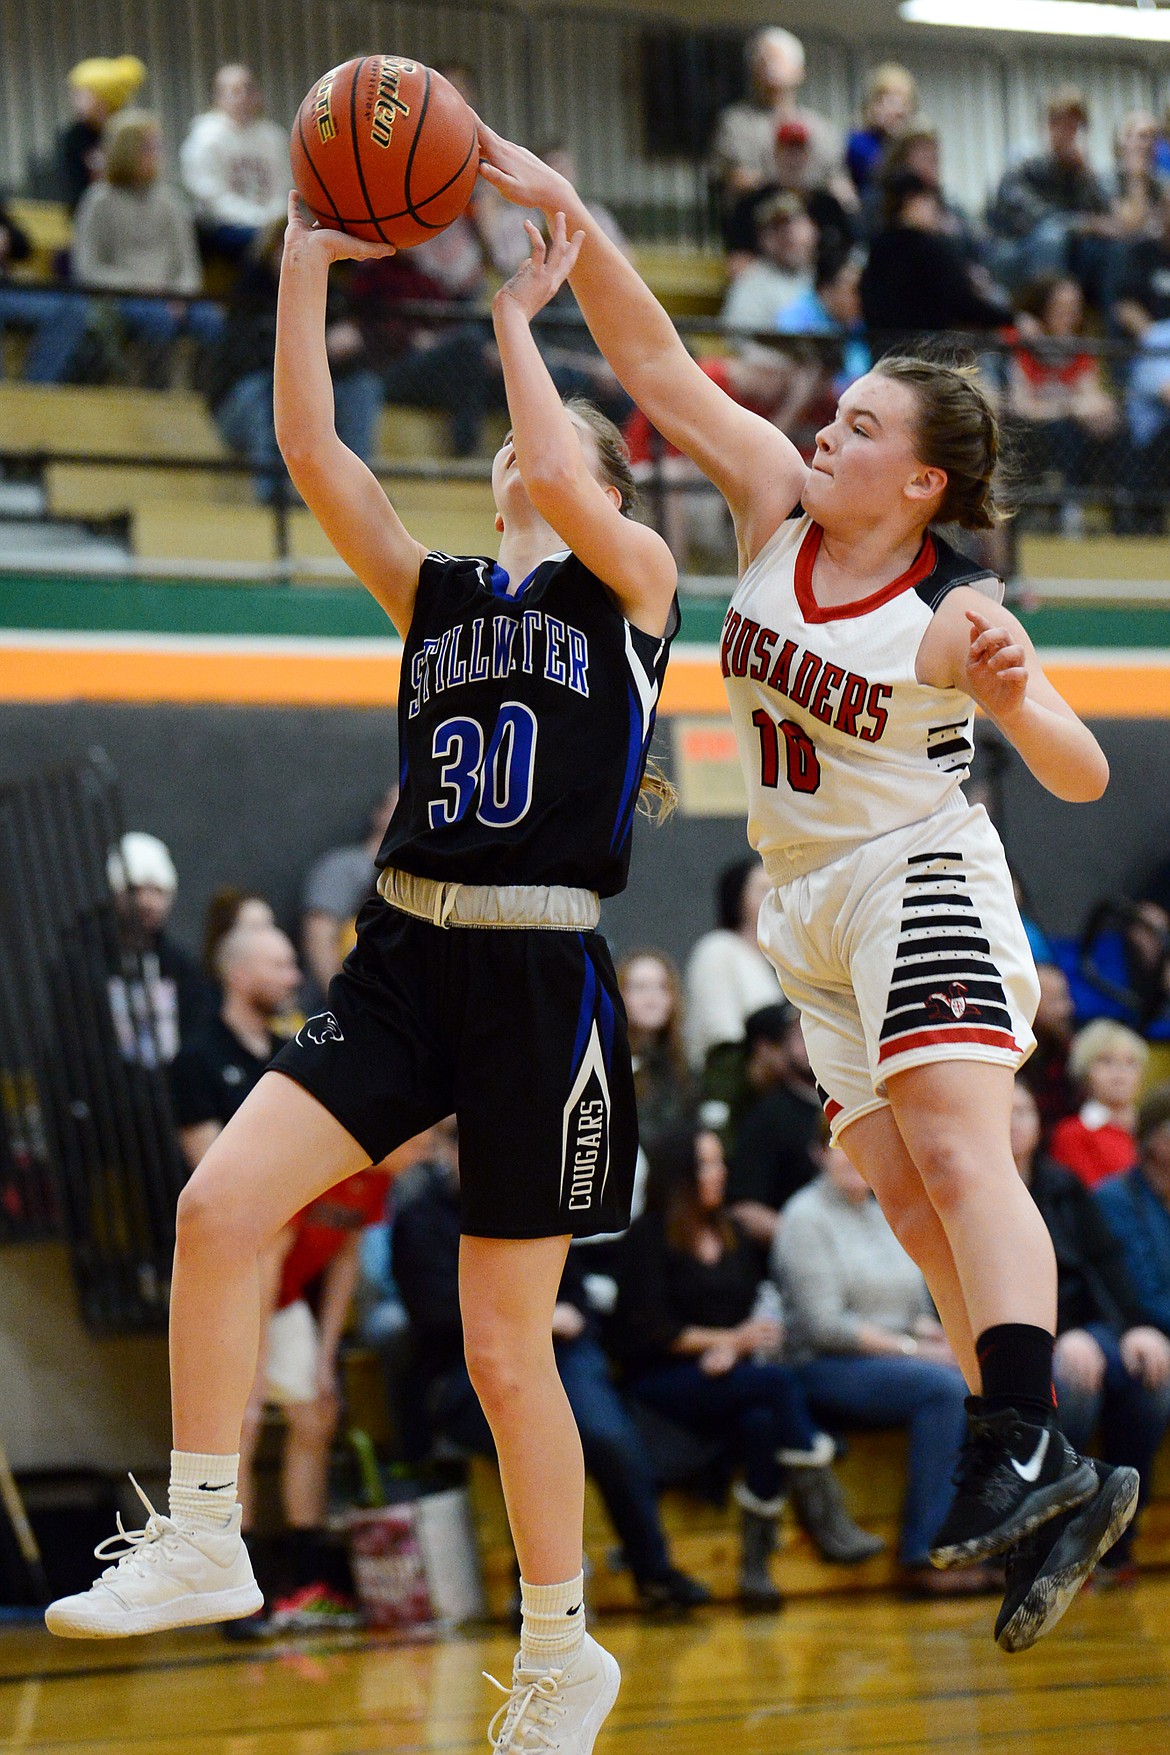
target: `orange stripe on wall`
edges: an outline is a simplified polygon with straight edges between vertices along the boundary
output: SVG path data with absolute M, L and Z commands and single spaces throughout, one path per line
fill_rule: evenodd
M 311 706 L 390 707 L 396 698 L 400 672 L 400 658 L 311 654 L 87 648 L 0 647 L 0 700 L 49 702 L 76 699 L 137 702 L 171 702 Z M 1119 666 L 1059 664 L 1048 670 L 1054 685 L 1075 710 L 1088 717 L 1170 717 L 1170 664 Z M 665 679 L 661 714 L 725 714 L 726 698 L 717 665 L 710 659 L 691 659 L 677 652 Z

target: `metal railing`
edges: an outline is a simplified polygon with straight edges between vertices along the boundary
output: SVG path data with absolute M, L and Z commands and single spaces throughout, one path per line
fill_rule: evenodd
M 124 827 L 116 779 L 103 753 L 94 750 L 87 760 L 0 787 L 0 853 L 6 880 L 0 888 L 0 1242 L 60 1237 L 68 1242 L 85 1322 L 98 1333 L 160 1327 L 165 1320 L 177 1198 L 185 1176 L 172 1124 L 159 1028 L 149 997 L 150 975 L 128 909 L 119 909 L 110 886 L 108 862 Z
M 1170 345 L 1143 347 L 1107 337 L 1014 343 L 964 334 L 950 338 L 958 349 L 976 353 L 1002 415 L 1009 459 L 1009 496 L 1019 509 L 1014 528 L 1076 536 L 1093 529 L 1124 536 L 1165 532 L 1170 491 Z M 372 407 L 423 406 L 443 422 L 429 455 L 378 458 L 372 442 L 370 464 L 387 486 L 415 481 L 488 481 L 491 470 L 484 444 L 506 417 L 506 401 L 486 310 L 405 301 L 391 307 L 395 324 L 412 337 L 396 357 L 359 366 Z M 292 517 L 299 503 L 278 456 L 270 426 L 245 455 L 182 455 L 177 447 L 81 449 L 62 430 L 60 447 L 41 436 L 25 447 L 12 432 L 0 438 L 0 459 L 10 479 L 45 483 L 53 466 L 202 477 L 238 483 L 237 501 L 267 507 L 272 520 L 272 564 L 242 563 L 238 569 L 285 577 L 342 570 L 340 563 L 295 556 Z M 743 395 L 758 406 L 789 404 L 786 432 L 809 454 L 819 425 L 829 417 L 842 381 L 846 342 L 867 341 L 872 358 L 880 355 L 887 338 L 731 333 L 714 318 L 680 318 L 676 326 L 697 357 L 735 355 L 749 384 Z M 637 465 L 646 515 L 668 536 L 683 565 L 716 576 L 733 570 L 734 548 L 716 491 L 652 431 L 642 427 Z M 587 395 L 620 421 L 634 413 L 575 312 L 551 311 L 537 320 L 537 337 L 560 390 Z M 128 339 L 111 381 L 130 384 L 162 379 L 194 390 L 206 382 L 209 355 L 173 338 L 164 345 Z M 1100 386 L 1093 409 L 1064 394 L 1062 377 L 1089 361 Z M 220 403 L 209 411 L 226 437 L 241 445 Z M 474 436 L 470 455 L 452 456 L 450 435 Z M 259 435 L 267 399 L 263 384 L 252 412 Z M 1018 398 L 1028 383 L 1046 386 L 1025 409 Z M 349 375 L 338 374 L 339 424 Z M 129 530 L 130 494 L 122 534 Z M 934 350 L 948 338 L 930 337 Z

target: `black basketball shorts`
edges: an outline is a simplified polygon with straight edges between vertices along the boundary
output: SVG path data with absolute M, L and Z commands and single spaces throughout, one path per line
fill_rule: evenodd
M 625 1229 L 629 1221 L 638 1136 L 634 1090 L 624 1011 L 608 947 L 597 932 L 433 926 L 374 897 L 358 916 L 357 944 L 328 988 L 327 1009 L 309 1018 L 272 1061 L 272 1068 L 299 1082 L 378 1162 L 399 1145 L 454 1112 L 458 1120 L 463 1232 L 467 1235 L 517 1239 L 564 1235 L 579 1237 Z

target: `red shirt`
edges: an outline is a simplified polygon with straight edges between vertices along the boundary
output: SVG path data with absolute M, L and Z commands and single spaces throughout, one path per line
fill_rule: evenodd
M 1139 1160 L 1136 1142 L 1129 1131 L 1110 1121 L 1091 1128 L 1082 1118 L 1083 1113 L 1060 1120 L 1053 1129 L 1048 1148 L 1052 1159 L 1069 1169 L 1088 1187 L 1092 1188 L 1105 1179 L 1132 1167 Z
M 353 1233 L 382 1219 L 390 1178 L 384 1171 L 370 1168 L 359 1172 L 334 1187 L 299 1213 L 292 1222 L 297 1234 L 283 1264 L 277 1307 L 282 1309 L 301 1298 L 306 1288 L 330 1263 Z

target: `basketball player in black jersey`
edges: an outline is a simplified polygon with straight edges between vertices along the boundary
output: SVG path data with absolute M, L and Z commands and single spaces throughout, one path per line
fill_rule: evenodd
M 258 1353 L 257 1255 L 292 1215 L 341 1180 L 454 1111 L 459 1120 L 463 1222 L 461 1295 L 468 1364 L 495 1438 L 524 1593 L 521 1653 L 492 1732 L 495 1749 L 587 1755 L 619 1687 L 617 1662 L 585 1634 L 582 1598 L 582 1449 L 554 1363 L 551 1320 L 569 1240 L 627 1225 L 638 1139 L 624 1012 L 607 946 L 596 931 L 600 898 L 625 886 L 634 816 L 677 612 L 675 563 L 660 536 L 626 517 L 632 486 L 618 433 L 594 411 L 563 407 L 533 341 L 529 321 L 567 278 L 580 244 L 559 226 L 548 249 L 531 225 L 532 256 L 494 300 L 493 315 L 514 427 L 492 464 L 500 561 L 430 553 L 406 531 L 375 477 L 337 438 L 324 338 L 326 286 L 332 260 L 384 254 L 386 249 L 305 225 L 293 195 L 282 270 L 275 378 L 276 431 L 293 480 L 337 549 L 385 610 L 404 640 L 398 708 L 401 796 L 378 858 L 380 894 L 361 913 L 356 947 L 329 989 L 326 1010 L 306 1021 L 203 1159 L 180 1199 L 171 1324 L 174 1436 L 169 1518 L 155 1513 L 91 1590 L 51 1606 L 51 1630 L 76 1637 L 108 1637 L 243 1615 L 260 1606 L 235 1507 L 238 1436 Z

